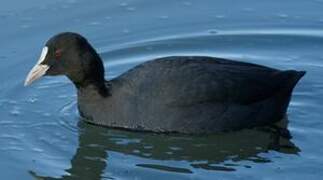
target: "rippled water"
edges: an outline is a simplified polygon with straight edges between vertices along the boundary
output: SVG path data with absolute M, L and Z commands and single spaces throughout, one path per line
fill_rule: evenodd
M 1 2 L 0 10 L 0 134 L 0 179 L 157 179 L 320 179 L 323 175 L 322 141 L 323 135 L 323 125 L 321 116 L 323 96 L 323 1 L 319 0 L 303 1 L 279 0 L 262 2 L 254 0 L 243 1 L 223 0 L 179 1 L 112 0 L 108 1 L 62 0 L 30 0 L 26 2 L 13 0 Z M 62 31 L 75 31 L 83 34 L 92 42 L 104 60 L 108 78 L 115 77 L 137 64 L 153 58 L 171 55 L 203 55 L 223 57 L 266 65 L 277 68 L 306 70 L 308 72 L 296 87 L 286 118 L 281 126 L 288 126 L 289 132 L 281 131 L 269 127 L 222 134 L 203 136 L 191 136 L 175 134 L 161 134 L 130 132 L 97 127 L 81 122 L 77 113 L 75 89 L 65 77 L 46 78 L 27 88 L 23 87 L 23 81 L 28 71 L 36 61 L 44 43 L 51 35 Z

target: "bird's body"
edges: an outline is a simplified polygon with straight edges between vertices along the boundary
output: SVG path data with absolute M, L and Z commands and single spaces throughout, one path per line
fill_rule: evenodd
M 305 72 L 291 70 L 283 71 L 254 64 L 211 57 L 191 56 L 178 56 L 161 58 L 149 61 L 137 66 L 118 77 L 109 81 L 104 81 L 104 71 L 101 59 L 89 43 L 80 35 L 73 33 L 62 33 L 51 38 L 47 43 L 42 56 L 27 78 L 26 85 L 43 74 L 50 75 L 65 74 L 74 84 L 77 89 L 79 111 L 86 121 L 95 124 L 112 127 L 159 132 L 204 133 L 209 133 L 234 130 L 251 127 L 265 125 L 279 121 L 285 115 L 291 96 L 294 87 Z
M 150 61 L 136 67 L 107 83 L 111 95 L 104 98 L 92 87 L 78 89 L 78 104 L 79 110 L 84 117 L 86 121 L 104 126 L 161 132 L 207 133 L 224 131 L 269 124 L 280 120 L 285 114 L 293 88 L 303 73 L 292 71 L 281 71 L 253 64 L 208 57 L 175 57 L 168 57 Z

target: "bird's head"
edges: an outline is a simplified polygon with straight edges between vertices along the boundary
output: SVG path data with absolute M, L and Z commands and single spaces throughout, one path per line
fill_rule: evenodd
M 61 33 L 54 36 L 48 40 L 43 48 L 39 59 L 36 64 L 31 70 L 28 75 L 25 81 L 25 87 L 43 76 L 50 75 L 66 75 L 76 86 L 80 86 L 85 85 L 91 83 L 104 82 L 104 68 L 101 60 L 99 56 L 94 49 L 88 42 L 85 38 L 76 33 L 66 32 L 65 33 Z

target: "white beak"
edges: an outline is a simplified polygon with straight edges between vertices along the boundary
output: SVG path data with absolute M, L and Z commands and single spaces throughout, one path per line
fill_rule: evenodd
M 29 85 L 36 80 L 43 76 L 49 68 L 49 66 L 44 64 L 41 64 L 45 59 L 47 55 L 48 51 L 48 47 L 46 45 L 42 50 L 41 55 L 35 66 L 34 66 L 28 74 L 24 84 L 25 86 Z

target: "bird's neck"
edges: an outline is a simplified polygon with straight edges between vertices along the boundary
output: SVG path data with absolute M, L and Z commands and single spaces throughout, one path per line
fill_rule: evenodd
M 79 58 L 83 58 L 83 63 L 81 72 L 78 74 L 73 73 L 72 75 L 68 76 L 72 81 L 78 90 L 90 89 L 93 91 L 95 91 L 103 97 L 106 97 L 110 95 L 109 87 L 106 86 L 106 82 L 104 76 L 104 72 L 105 74 L 103 63 L 100 57 L 92 47 L 89 47 L 89 50 Z
M 93 52 L 85 54 L 82 58 L 83 58 L 87 59 L 83 62 L 88 62 L 87 64 L 83 64 L 83 69 L 78 73 L 74 73 L 67 75 L 69 79 L 73 82 L 78 91 L 83 91 L 87 89 L 89 90 L 87 91 L 94 91 L 96 92 L 103 97 L 111 96 L 110 95 L 110 90 L 108 86 L 107 87 L 106 82 L 104 78 L 104 68 L 103 63 L 100 57 L 95 51 L 96 50 L 92 49 Z

